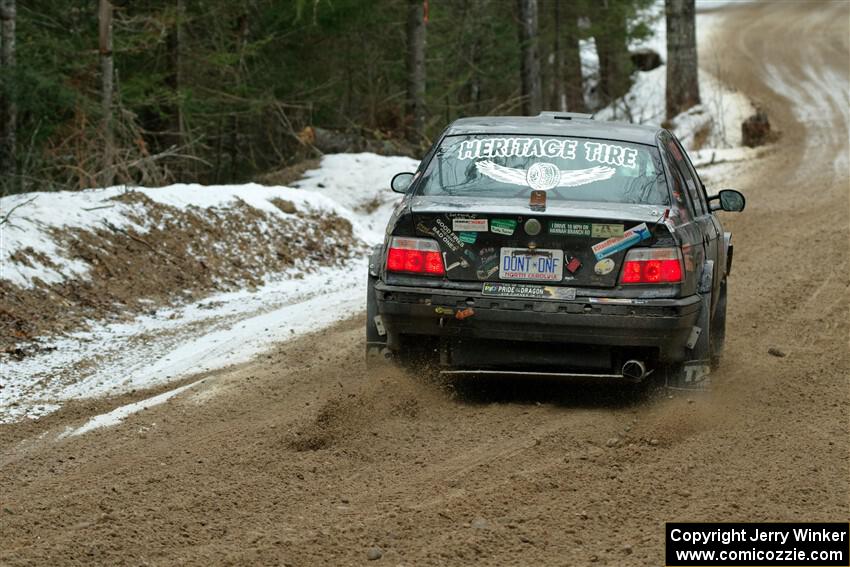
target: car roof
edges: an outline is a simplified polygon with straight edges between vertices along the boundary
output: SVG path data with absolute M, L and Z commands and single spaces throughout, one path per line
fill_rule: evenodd
M 586 138 L 598 138 L 651 145 L 656 146 L 656 136 L 663 131 L 661 127 L 593 120 L 591 115 L 561 112 L 543 112 L 536 116 L 502 116 L 470 117 L 459 119 L 449 125 L 445 135 L 500 134 L 572 136 Z

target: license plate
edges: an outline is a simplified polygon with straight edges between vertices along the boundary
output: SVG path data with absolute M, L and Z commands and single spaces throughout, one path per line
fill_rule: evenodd
M 532 250 L 524 248 L 501 248 L 499 271 L 499 278 L 503 280 L 552 281 L 561 281 L 563 277 L 563 264 L 564 254 L 563 250 L 547 249 Z

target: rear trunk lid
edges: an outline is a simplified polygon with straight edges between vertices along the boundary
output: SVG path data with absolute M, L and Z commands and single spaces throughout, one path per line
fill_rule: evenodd
M 635 245 L 650 246 L 660 236 L 669 235 L 663 221 L 665 209 L 657 206 L 643 205 L 569 202 L 562 204 L 550 204 L 545 211 L 531 211 L 527 198 L 505 199 L 478 199 L 422 196 L 412 199 L 411 210 L 417 235 L 435 238 L 441 247 L 449 280 L 535 284 L 551 286 L 609 288 L 616 286 L 621 265 L 628 248 Z

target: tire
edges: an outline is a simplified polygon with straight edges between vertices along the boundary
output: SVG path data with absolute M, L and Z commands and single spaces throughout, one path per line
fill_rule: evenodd
M 727 290 L 727 283 L 724 279 L 720 287 L 718 300 L 715 309 L 714 317 L 711 326 L 710 355 L 710 365 L 713 370 L 719 367 L 725 344 L 726 330 Z

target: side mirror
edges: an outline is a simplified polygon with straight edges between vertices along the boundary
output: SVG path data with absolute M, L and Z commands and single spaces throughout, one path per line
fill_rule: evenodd
M 719 203 L 713 204 L 710 206 L 712 211 L 721 210 L 729 212 L 739 212 L 744 210 L 746 204 L 746 200 L 743 194 L 738 191 L 730 189 L 722 190 L 718 194 L 709 198 L 709 201 L 719 200 Z
M 415 173 L 403 172 L 395 175 L 391 181 L 391 189 L 397 193 L 405 193 L 413 180 Z

